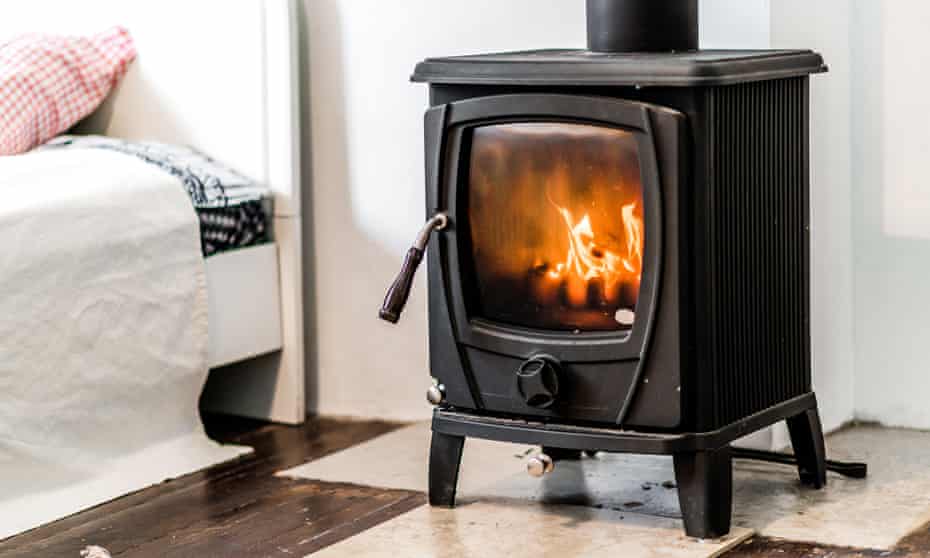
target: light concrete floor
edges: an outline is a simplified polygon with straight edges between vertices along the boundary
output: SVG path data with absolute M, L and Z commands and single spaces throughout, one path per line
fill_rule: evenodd
M 794 467 L 736 461 L 734 479 L 734 530 L 726 540 L 701 542 L 683 537 L 670 457 L 599 454 L 596 458 L 560 462 L 553 473 L 540 480 L 525 475 L 523 462 L 532 447 L 468 439 L 460 474 L 458 506 L 455 510 L 417 509 L 331 548 L 330 557 L 352 552 L 378 556 L 381 551 L 402 556 L 596 556 L 610 552 L 615 556 L 715 556 L 756 532 L 773 537 L 835 545 L 885 549 L 930 519 L 930 433 L 859 426 L 828 437 L 828 451 L 830 458 L 868 461 L 871 475 L 865 480 L 850 480 L 830 473 L 828 488 L 819 492 L 800 487 Z M 429 426 L 425 423 L 410 426 L 341 452 L 281 473 L 283 475 L 390 488 L 426 491 Z

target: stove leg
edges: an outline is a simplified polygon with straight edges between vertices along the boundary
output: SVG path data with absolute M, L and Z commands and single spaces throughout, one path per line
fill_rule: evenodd
M 724 536 L 730 532 L 732 505 L 732 461 L 729 445 L 719 449 L 674 454 L 674 466 L 679 498 L 686 534 L 691 537 L 703 539 L 711 539 Z
M 823 488 L 827 483 L 825 443 L 818 411 L 816 407 L 786 420 L 793 448 L 797 461 L 801 482 L 816 489 Z
M 465 438 L 460 436 L 452 436 L 433 431 L 431 441 L 428 479 L 429 505 L 450 508 L 454 506 L 455 500 L 457 481 L 461 459 Z

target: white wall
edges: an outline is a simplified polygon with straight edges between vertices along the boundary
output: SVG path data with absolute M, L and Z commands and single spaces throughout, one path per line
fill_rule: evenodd
M 811 253 L 812 365 L 814 386 L 818 393 L 822 418 L 825 429 L 833 429 L 852 419 L 854 410 L 853 286 L 852 202 L 850 117 L 851 105 L 850 81 L 849 0 L 777 0 L 772 3 L 771 37 L 773 48 L 801 48 L 814 49 L 822 54 L 830 69 L 830 73 L 812 76 L 811 81 Z
M 423 218 L 422 114 L 427 105 L 427 87 L 406 82 L 416 62 L 425 57 L 501 50 L 552 47 L 583 47 L 585 43 L 584 3 L 580 0 L 473 0 L 466 2 L 411 0 L 401 3 L 372 0 L 303 0 L 307 38 L 310 102 L 304 114 L 313 161 L 304 176 L 312 176 L 306 196 L 312 200 L 313 220 L 306 233 L 313 239 L 308 259 L 313 283 L 308 290 L 315 300 L 307 320 L 311 375 L 308 379 L 309 405 L 319 413 L 403 419 L 424 418 L 430 413 L 423 394 L 428 382 L 425 283 L 422 273 L 399 326 L 388 326 L 376 318 L 377 308 Z M 709 47 L 765 48 L 769 41 L 769 0 L 705 0 L 702 5 L 702 42 Z
M 851 29 L 852 57 L 853 180 L 855 263 L 855 291 L 853 303 L 855 320 L 856 416 L 893 425 L 930 428 L 930 350 L 930 179 L 930 102 L 926 99 L 930 81 L 930 53 L 922 46 L 930 29 L 930 4 L 924 0 L 856 0 Z
M 770 0 L 700 0 L 700 27 L 701 47 L 707 49 L 769 49 L 771 28 L 770 21 Z
M 930 354 L 925 348 L 930 335 L 930 193 L 926 172 L 930 149 L 930 114 L 926 92 L 930 84 L 930 52 L 920 47 L 930 20 L 930 4 L 923 0 L 822 0 L 818 2 L 773 1 L 773 46 L 795 46 L 796 41 L 823 51 L 832 69 L 831 74 L 813 79 L 813 131 L 814 335 L 815 381 L 819 390 L 832 399 L 821 398 L 832 420 L 851 397 L 854 418 L 896 426 L 930 429 L 930 407 L 926 402 L 930 387 Z M 849 222 L 849 239 L 843 237 L 842 222 Z
M 408 78 L 417 62 L 427 56 L 525 48 L 578 46 L 585 43 L 584 9 L 580 1 L 571 10 L 565 0 L 472 0 L 468 2 L 409 0 L 401 3 L 376 0 L 304 0 L 309 36 L 312 185 L 315 311 L 309 322 L 316 333 L 308 349 L 315 352 L 316 378 L 309 377 L 310 405 L 322 414 L 369 416 L 398 419 L 425 418 L 431 410 L 423 397 L 430 380 L 427 365 L 427 335 L 425 273 L 420 273 L 401 323 L 392 327 L 376 317 L 385 292 L 424 219 L 423 114 L 427 106 L 427 86 L 408 83 Z

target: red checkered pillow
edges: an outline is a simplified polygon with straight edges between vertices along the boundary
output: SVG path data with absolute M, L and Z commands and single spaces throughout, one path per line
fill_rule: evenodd
M 125 29 L 116 27 L 91 37 L 70 37 L 35 34 L 24 35 L 0 45 L 0 156 L 21 153 L 45 142 L 64 131 L 89 114 L 102 102 L 124 73 L 136 54 L 132 39 Z

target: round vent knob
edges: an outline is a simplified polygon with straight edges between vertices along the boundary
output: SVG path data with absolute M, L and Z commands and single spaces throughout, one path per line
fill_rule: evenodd
M 547 408 L 555 403 L 559 392 L 559 363 L 550 357 L 541 356 L 532 358 L 522 363 L 517 372 L 517 390 L 528 406 L 538 408 Z

